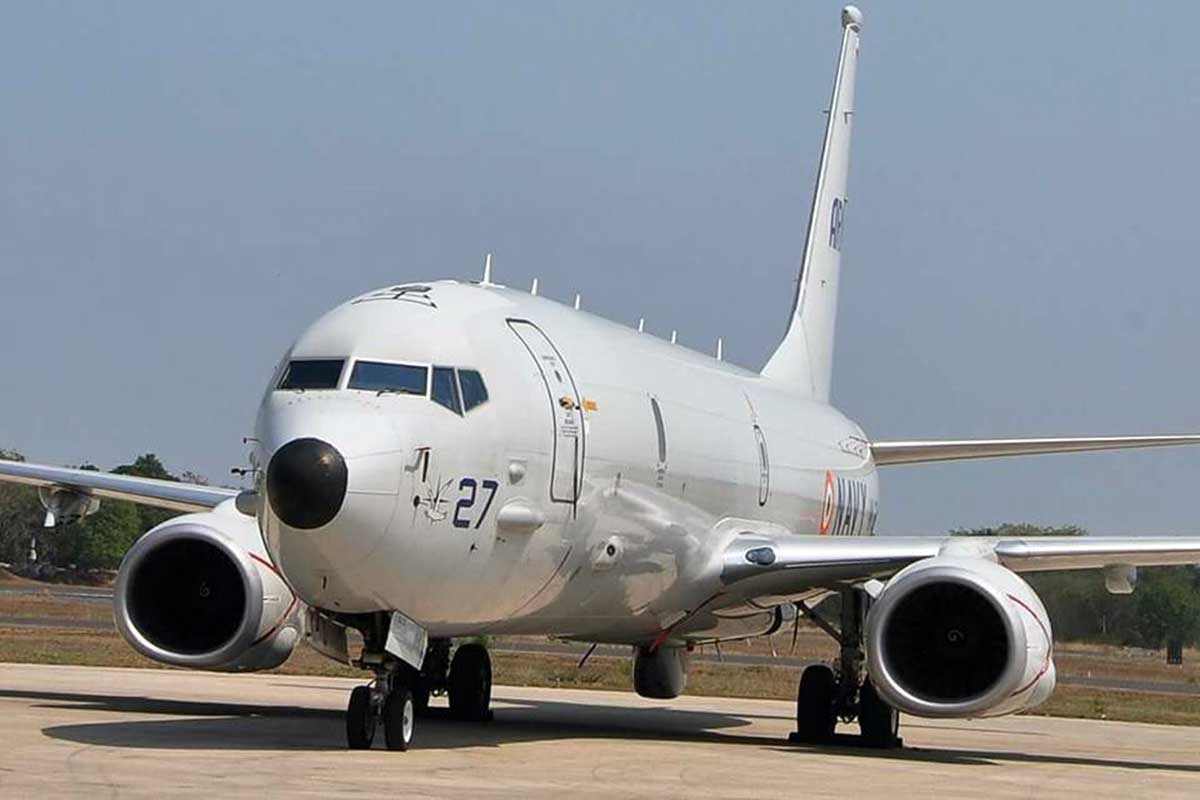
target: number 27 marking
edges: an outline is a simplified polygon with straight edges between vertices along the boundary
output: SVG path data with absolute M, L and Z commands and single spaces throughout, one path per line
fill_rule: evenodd
M 461 492 L 469 490 L 469 494 L 459 499 L 456 505 L 453 520 L 453 525 L 458 528 L 472 528 L 471 520 L 461 516 L 463 512 L 468 511 L 474 506 L 477 500 L 480 483 L 475 478 L 465 477 L 460 480 L 458 487 Z M 497 481 L 490 479 L 486 479 L 481 482 L 482 489 L 488 493 L 484 506 L 473 526 L 476 530 L 483 522 L 492 504 L 499 485 Z

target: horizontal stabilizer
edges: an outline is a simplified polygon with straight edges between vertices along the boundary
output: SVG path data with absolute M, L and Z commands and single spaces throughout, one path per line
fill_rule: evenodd
M 875 463 L 880 466 L 944 461 L 1103 450 L 1200 444 L 1200 435 L 1149 436 L 1002 439 L 923 441 L 919 440 L 872 442 L 871 447 Z

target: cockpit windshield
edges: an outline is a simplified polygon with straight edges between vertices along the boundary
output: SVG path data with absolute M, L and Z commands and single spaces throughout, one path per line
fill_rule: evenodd
M 460 417 L 487 402 L 490 396 L 480 371 L 448 366 L 432 366 L 354 359 L 345 384 L 345 389 L 371 392 L 426 397 Z M 297 359 L 289 362 L 276 386 L 277 391 L 331 390 L 340 388 L 346 359 Z
M 344 364 L 343 359 L 303 359 L 290 361 L 277 387 L 281 390 L 328 390 L 337 388 Z
M 488 393 L 482 377 L 477 370 L 459 369 L 458 373 L 461 386 L 461 393 L 464 409 L 467 413 L 477 406 L 482 404 L 488 400 Z
M 418 395 L 423 396 L 427 393 L 428 375 L 428 367 L 359 360 L 355 362 L 347 388 L 371 391 Z
M 431 397 L 434 402 L 447 408 L 456 414 L 462 415 L 462 405 L 458 385 L 455 379 L 455 372 L 453 368 L 445 367 L 435 367 L 433 371 L 433 380 Z

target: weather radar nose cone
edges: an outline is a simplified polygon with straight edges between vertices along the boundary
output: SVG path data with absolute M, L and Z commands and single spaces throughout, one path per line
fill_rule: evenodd
M 848 27 L 853 26 L 857 28 L 862 26 L 863 20 L 863 14 L 856 6 L 848 5 L 842 9 L 841 18 L 843 27 Z
M 267 467 L 267 495 L 272 510 L 284 524 L 297 529 L 314 529 L 324 526 L 333 519 L 341 508 L 347 490 L 347 468 L 343 456 L 331 445 L 314 437 L 290 441 L 274 453 Z

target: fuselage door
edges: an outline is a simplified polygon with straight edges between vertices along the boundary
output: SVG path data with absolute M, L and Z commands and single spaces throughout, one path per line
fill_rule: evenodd
M 573 378 L 559 352 L 542 330 L 532 323 L 524 320 L 509 320 L 508 324 L 525 346 L 536 363 L 546 388 L 553 424 L 553 444 L 550 495 L 552 501 L 576 504 L 581 486 L 585 448 L 582 401 Z

